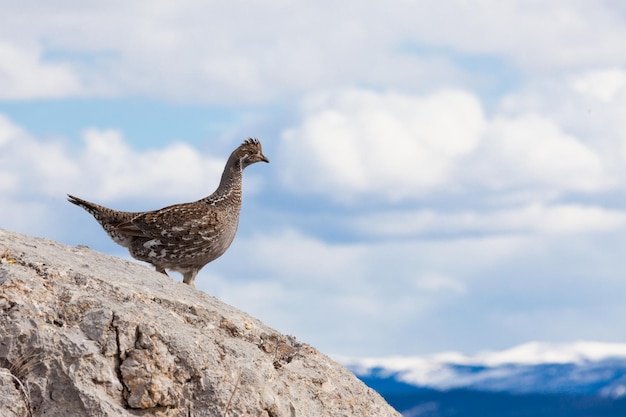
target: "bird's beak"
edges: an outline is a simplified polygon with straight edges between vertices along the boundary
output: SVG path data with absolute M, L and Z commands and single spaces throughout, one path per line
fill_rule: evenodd
M 261 159 L 260 160 L 265 162 L 268 163 L 269 163 L 269 159 L 263 154 L 261 152 L 260 157 Z

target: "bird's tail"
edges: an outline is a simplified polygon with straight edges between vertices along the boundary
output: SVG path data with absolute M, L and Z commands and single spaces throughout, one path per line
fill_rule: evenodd
M 120 245 L 127 247 L 130 243 L 128 237 L 121 234 L 116 230 L 118 225 L 129 222 L 139 213 L 132 212 L 118 211 L 93 203 L 68 194 L 68 201 L 76 205 L 81 207 L 91 214 L 113 240 Z
M 105 207 L 79 198 L 68 194 L 68 201 L 74 204 L 83 208 L 93 216 L 100 222 L 106 212 L 112 210 Z

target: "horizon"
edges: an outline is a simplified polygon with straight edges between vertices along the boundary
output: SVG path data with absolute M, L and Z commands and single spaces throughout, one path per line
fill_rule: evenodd
M 238 233 L 228 252 L 198 273 L 196 287 L 333 356 L 364 357 L 426 355 L 441 352 L 500 351 L 532 341 L 567 343 L 584 340 L 606 343 L 625 343 L 626 254 L 626 48 L 626 9 L 616 2 L 531 4 L 490 0 L 486 2 L 351 4 L 293 2 L 177 4 L 64 3 L 54 9 L 41 5 L 10 4 L 5 9 L 0 27 L 0 158 L 0 227 L 131 259 L 126 250 L 113 243 L 90 215 L 66 202 L 66 193 L 118 210 L 143 211 L 203 198 L 216 188 L 227 156 L 247 137 L 258 137 L 271 164 L 247 167 L 244 177 L 243 204 Z

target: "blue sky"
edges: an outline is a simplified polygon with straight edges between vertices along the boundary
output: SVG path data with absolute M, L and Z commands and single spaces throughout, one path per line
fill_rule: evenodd
M 522 1 L 376 2 L 241 2 L 56 2 L 54 7 L 30 2 L 4 4 L 0 29 L 0 227 L 128 257 L 88 215 L 65 201 L 66 192 L 115 208 L 140 211 L 200 198 L 215 190 L 227 155 L 248 136 L 259 137 L 271 164 L 251 166 L 245 173 L 243 209 L 238 236 L 228 252 L 198 274 L 197 287 L 328 353 L 352 357 L 502 349 L 528 341 L 567 342 L 581 340 L 616 342 L 626 341 L 626 278 L 626 122 L 626 11 L 620 2 L 553 1 L 548 3 Z

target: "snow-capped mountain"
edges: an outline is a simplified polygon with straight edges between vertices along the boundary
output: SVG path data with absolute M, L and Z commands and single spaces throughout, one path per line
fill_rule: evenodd
M 522 403 L 529 408 L 528 414 L 521 413 L 518 406 L 511 415 L 539 415 L 537 409 L 548 410 L 552 401 L 555 409 L 562 411 L 570 407 L 587 407 L 581 415 L 626 415 L 626 344 L 587 342 L 578 342 L 566 344 L 553 344 L 533 342 L 502 351 L 482 352 L 470 355 L 450 352 L 424 356 L 375 358 L 335 358 L 378 392 L 407 416 L 447 416 L 441 407 L 451 405 L 445 402 L 464 401 L 471 405 L 479 402 L 486 404 L 493 400 L 495 404 L 512 404 L 511 399 L 521 401 L 521 397 L 528 398 Z M 458 405 L 450 415 L 492 415 L 486 412 L 476 414 L 462 412 L 463 406 Z M 424 412 L 424 404 L 437 405 L 439 412 Z M 503 408 L 496 415 L 509 415 Z M 563 415 L 578 415 L 574 409 Z M 536 409 L 531 405 L 532 401 L 538 401 Z M 481 397 L 480 402 L 475 398 L 469 399 L 472 395 Z
M 615 344 L 591 342 L 577 342 L 569 344 L 552 344 L 533 342 L 502 351 L 484 352 L 471 355 L 450 352 L 424 356 L 356 359 L 350 358 L 337 358 L 341 363 L 360 377 L 376 376 L 393 379 L 413 386 L 441 390 L 464 388 L 488 391 L 501 391 L 517 393 L 584 393 L 618 397 L 626 395 L 626 344 Z

